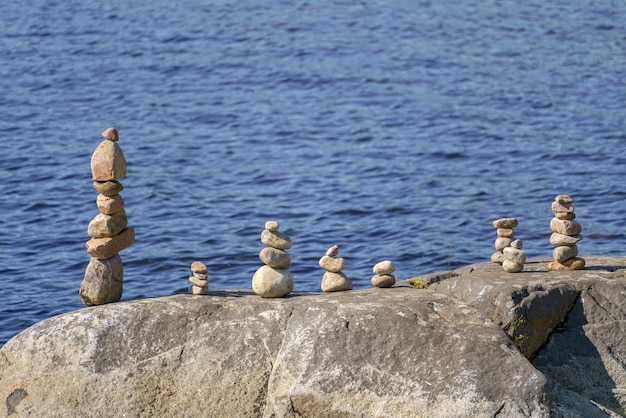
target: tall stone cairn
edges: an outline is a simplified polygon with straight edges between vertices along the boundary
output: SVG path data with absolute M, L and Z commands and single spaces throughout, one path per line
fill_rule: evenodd
M 208 270 L 205 264 L 199 261 L 194 261 L 191 265 L 191 275 L 189 276 L 189 280 L 191 284 L 191 288 L 192 294 L 197 295 L 204 295 L 209 294 L 209 280 L 208 282 L 209 275 Z
M 276 221 L 267 221 L 264 229 L 261 234 L 261 240 L 265 247 L 260 251 L 259 256 L 264 265 L 257 270 L 253 276 L 252 281 L 252 289 L 258 295 L 264 298 L 279 298 L 288 295 L 293 289 L 294 282 L 292 273 L 288 269 L 291 263 L 290 255 L 284 251 L 292 247 L 291 238 L 286 234 L 279 232 L 279 223 Z
M 80 286 L 79 294 L 84 304 L 88 306 L 108 303 L 120 300 L 123 288 L 123 266 L 119 252 L 131 245 L 135 239 L 133 227 L 128 227 L 123 198 L 119 193 L 123 190 L 123 186 L 118 180 L 125 177 L 127 168 L 124 155 L 117 142 L 119 138 L 117 130 L 113 128 L 108 128 L 101 134 L 105 139 L 98 146 L 91 157 L 91 166 L 93 186 L 99 193 L 96 202 L 99 212 L 88 225 L 88 235 L 92 238 L 85 244 L 91 258 L 85 272 L 84 278 Z
M 503 264 L 505 259 L 503 250 L 511 245 L 512 242 L 515 241 L 514 233 L 514 229 L 518 224 L 518 219 L 511 217 L 507 218 L 500 218 L 494 221 L 493 220 L 493 225 L 496 230 L 497 237 L 494 244 L 496 250 L 491 257 L 491 261 L 495 263 Z
M 553 262 L 549 263 L 547 267 L 547 271 L 578 270 L 582 270 L 585 266 L 585 259 L 577 257 L 578 253 L 577 243 L 584 238 L 580 234 L 582 231 L 582 225 L 574 220 L 576 216 L 574 212 L 574 201 L 569 195 L 557 195 L 552 203 L 551 207 L 555 215 L 550 222 L 550 228 L 553 232 L 550 237 L 550 243 L 555 247 L 553 251 Z
M 344 258 L 338 257 L 339 249 L 338 245 L 332 245 L 326 252 L 324 256 L 319 259 L 319 266 L 326 270 L 322 278 L 321 289 L 325 292 L 331 292 L 351 290 L 353 289 L 353 284 L 342 271 L 345 269 L 345 262 Z

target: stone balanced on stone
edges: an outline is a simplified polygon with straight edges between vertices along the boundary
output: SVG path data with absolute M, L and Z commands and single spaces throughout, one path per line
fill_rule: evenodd
M 397 277 L 392 274 L 395 270 L 395 266 L 391 260 L 385 260 L 378 263 L 373 267 L 373 271 L 375 275 L 371 278 L 371 282 L 373 286 L 381 288 L 387 288 L 391 287 L 396 283 Z
M 291 248 L 292 243 L 290 237 L 283 233 L 279 232 L 279 223 L 276 221 L 267 221 L 264 229 L 261 234 L 261 241 L 266 247 L 261 250 L 259 254 L 259 258 L 265 265 L 259 268 L 252 277 L 252 289 L 258 295 L 265 298 L 277 298 L 286 296 L 292 291 L 294 282 L 292 273 L 288 269 L 291 263 L 290 255 L 284 250 Z
M 517 273 L 523 270 L 526 259 L 526 255 L 522 248 L 522 241 L 518 239 L 514 239 L 508 246 L 503 249 L 503 254 L 504 260 L 502 264 L 503 269 L 508 272 L 513 273 Z
M 191 289 L 193 295 L 205 295 L 209 293 L 208 270 L 205 264 L 199 261 L 194 261 L 191 265 L 191 275 L 189 276 L 189 280 L 192 285 Z
M 494 221 L 493 220 L 493 225 L 496 230 L 497 237 L 495 243 L 496 252 L 493 253 L 490 260 L 495 263 L 503 264 L 504 260 L 505 260 L 503 250 L 511 245 L 511 243 L 515 240 L 514 233 L 514 229 L 518 224 L 518 219 L 511 217 L 507 218 L 500 218 Z
M 320 258 L 319 265 L 326 270 L 323 276 L 321 286 L 322 291 L 327 292 L 331 292 L 351 290 L 353 289 L 353 285 L 343 272 L 345 268 L 345 259 L 337 256 L 340 248 L 336 245 L 332 245 L 326 252 L 324 256 Z
M 105 139 L 98 146 L 91 157 L 91 166 L 93 186 L 99 193 L 96 203 L 100 212 L 88 225 L 88 234 L 91 238 L 86 244 L 87 251 L 92 256 L 85 272 L 84 278 L 80 286 L 79 294 L 85 306 L 98 305 L 117 301 L 121 298 L 123 289 L 123 266 L 119 252 L 128 247 L 135 241 L 134 228 L 127 226 L 127 220 L 124 208 L 124 201 L 120 193 L 124 187 L 118 180 L 125 177 L 127 168 L 124 155 L 117 142 L 119 138 L 117 130 L 113 128 L 108 128 L 101 134 Z
M 585 259 L 577 257 L 578 253 L 577 243 L 584 238 L 579 234 L 583 231 L 581 224 L 575 221 L 576 216 L 574 212 L 574 201 L 569 195 L 557 195 L 552 203 L 551 207 L 555 215 L 550 222 L 550 228 L 553 232 L 550 237 L 550 243 L 555 246 L 553 253 L 553 257 L 554 261 L 547 265 L 547 271 L 576 270 L 582 270 L 585 266 Z

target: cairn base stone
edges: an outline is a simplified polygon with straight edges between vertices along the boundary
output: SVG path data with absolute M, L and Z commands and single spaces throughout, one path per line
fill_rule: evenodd
M 277 269 L 264 265 L 257 270 L 253 276 L 252 281 L 252 290 L 258 295 L 264 298 L 277 298 L 284 297 L 292 291 L 294 283 L 292 273 L 287 270 L 281 269 Z
M 391 274 L 375 274 L 371 279 L 371 284 L 376 287 L 381 288 L 388 288 L 393 286 L 396 282 L 396 276 Z
M 578 257 L 573 258 L 563 262 L 553 261 L 547 265 L 547 271 L 556 271 L 579 270 L 583 270 L 585 267 L 585 259 Z
M 84 278 L 80 286 L 79 294 L 83 302 L 86 306 L 101 305 L 107 303 L 115 302 L 121 299 L 123 288 L 123 267 L 122 260 L 118 254 L 108 259 L 100 259 L 92 257 L 85 272 Z
M 327 292 L 332 292 L 352 290 L 354 285 L 352 283 L 343 272 L 335 272 L 327 271 L 323 276 L 321 286 L 322 291 Z

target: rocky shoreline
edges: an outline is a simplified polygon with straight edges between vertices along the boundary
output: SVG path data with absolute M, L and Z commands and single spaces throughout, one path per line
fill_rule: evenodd
M 407 281 L 399 281 L 392 287 L 325 293 L 293 293 L 282 299 L 260 298 L 250 290 L 210 291 L 208 295 L 180 295 L 115 303 L 87 308 L 50 318 L 21 332 L 0 348 L 0 395 L 9 417 L 43 416 L 89 416 L 310 417 L 451 417 L 474 416 L 533 417 L 594 417 L 619 416 L 626 411 L 626 304 L 626 257 L 585 256 L 586 270 L 546 271 L 551 259 L 527 260 L 523 272 L 506 273 L 498 263 L 481 263 L 421 277 L 425 287 L 418 290 Z

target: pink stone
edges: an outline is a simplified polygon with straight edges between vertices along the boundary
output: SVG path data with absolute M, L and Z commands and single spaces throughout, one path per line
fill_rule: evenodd
M 512 238 L 514 235 L 514 229 L 510 228 L 497 228 L 497 230 L 496 232 L 498 237 Z
M 564 220 L 573 220 L 577 217 L 576 216 L 574 212 L 556 212 L 554 213 L 556 218 Z
M 118 254 L 108 259 L 100 259 L 92 257 L 85 272 L 84 278 L 80 286 L 79 294 L 83 302 L 86 306 L 99 305 L 117 301 L 122 297 L 123 277 L 123 267 L 121 259 Z
M 124 201 L 121 195 L 117 194 L 113 196 L 108 196 L 101 194 L 99 194 L 96 201 L 98 209 L 102 213 L 106 215 L 111 215 L 124 209 Z
M 117 181 L 114 180 L 110 181 L 94 181 L 93 184 L 94 189 L 105 196 L 112 197 L 120 193 L 123 189 L 123 185 Z
M 205 275 L 208 271 L 206 265 L 200 261 L 194 261 L 191 265 L 191 271 L 195 273 L 205 273 Z
M 102 136 L 107 139 L 116 143 L 119 139 L 118 131 L 113 127 L 111 127 L 106 129 L 106 130 L 102 132 Z
M 574 212 L 574 207 L 573 203 L 560 203 L 555 201 L 551 203 L 551 208 L 553 212 L 565 212 L 570 213 Z
M 126 169 L 127 169 L 125 157 L 119 145 L 115 142 L 107 140 L 103 140 L 98 146 L 94 152 L 91 159 L 91 163 L 92 179 L 98 181 L 104 181 L 117 180 L 126 177 Z
M 118 236 L 107 238 L 93 238 L 86 242 L 86 246 L 87 250 L 92 257 L 103 259 L 107 259 L 112 257 L 132 245 L 135 239 L 134 231 L 134 227 L 127 227 Z

